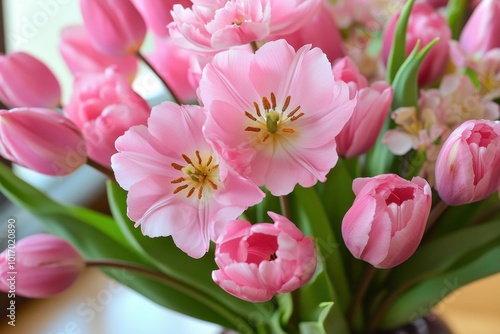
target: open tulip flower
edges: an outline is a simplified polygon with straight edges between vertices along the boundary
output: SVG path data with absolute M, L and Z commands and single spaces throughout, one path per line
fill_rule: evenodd
M 104 273 L 163 307 L 222 327 L 221 332 L 272 334 L 372 334 L 414 331 L 434 327 L 436 303 L 465 285 L 500 272 L 500 48 L 497 19 L 500 0 L 464 1 L 376 0 L 79 0 L 83 25 L 64 28 L 59 49 L 74 78 L 66 102 L 53 73 L 32 56 L 16 50 L 0 57 L 0 120 L 0 156 L 12 164 L 12 169 L 0 163 L 0 192 L 38 218 L 48 231 L 70 243 L 43 237 L 30 246 L 29 239 L 19 241 L 18 277 L 6 276 L 16 260 L 7 249 L 0 257 L 0 290 L 9 292 L 16 277 L 20 294 L 33 298 L 50 296 L 69 287 L 85 265 L 104 268 Z M 17 177 L 18 165 L 51 176 L 69 176 L 85 163 L 106 175 L 107 208 L 102 212 L 64 205 Z M 8 243 L 15 237 L 15 217 L 8 220 Z M 443 312 L 451 320 L 452 307 Z M 488 333 L 488 329 L 476 328 L 476 333 Z M 490 293 L 500 300 L 497 290 Z

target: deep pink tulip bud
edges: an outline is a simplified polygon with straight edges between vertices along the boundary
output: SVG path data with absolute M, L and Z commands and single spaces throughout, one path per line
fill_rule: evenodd
M 154 33 L 156 35 L 160 37 L 169 37 L 169 31 L 166 26 L 173 21 L 171 14 L 174 4 L 179 4 L 186 8 L 192 7 L 192 2 L 189 0 L 132 0 L 133 3 L 138 10 L 142 15 L 147 25 Z
M 14 291 L 19 295 L 30 298 L 40 298 L 49 297 L 59 293 L 70 287 L 76 280 L 84 268 L 85 263 L 82 257 L 76 249 L 67 241 L 55 236 L 47 234 L 39 234 L 21 239 L 16 245 L 15 249 L 9 248 L 5 249 L 0 255 L 0 290 L 5 292 Z M 13 272 L 17 274 L 10 274 Z
M 350 119 L 336 138 L 338 154 L 347 158 L 355 157 L 367 152 L 374 144 L 381 130 L 390 108 L 392 102 L 393 92 L 392 88 L 387 82 L 379 81 L 373 83 L 368 87 L 367 80 L 359 71 L 355 63 L 348 57 L 344 57 L 333 66 L 333 73 L 336 80 L 341 80 L 347 82 L 352 92 L 357 93 L 357 104 Z
M 343 47 L 343 40 L 332 12 L 334 7 L 327 1 L 323 1 L 319 11 L 308 22 L 308 23 L 298 30 L 290 34 L 286 35 L 272 36 L 271 40 L 284 39 L 297 50 L 307 44 L 312 44 L 313 47 L 319 47 L 326 55 L 329 61 L 333 63 L 337 59 L 345 56 L 345 51 Z
M 134 54 L 140 49 L 146 34 L 146 25 L 141 15 L 129 0 L 80 0 L 80 6 L 84 25 L 96 48 L 102 52 L 112 56 L 120 56 Z
M 116 139 L 132 126 L 146 123 L 150 113 L 150 109 L 146 101 L 134 91 L 127 79 L 113 68 L 108 68 L 104 73 L 96 74 L 80 74 L 75 78 L 72 95 L 64 110 L 66 114 L 82 131 L 87 143 L 89 157 L 106 167 L 111 165 L 110 157 L 116 152 L 115 145 Z
M 410 181 L 404 179 L 395 174 L 384 174 L 369 178 L 358 178 L 353 181 L 353 190 L 356 195 L 355 201 L 344 217 L 342 224 L 342 233 L 346 246 L 355 258 L 359 258 L 378 268 L 389 268 L 399 265 L 410 257 L 416 250 L 422 238 L 431 208 L 431 189 L 429 185 L 423 178 L 415 177 Z
M 62 56 L 73 75 L 80 73 L 101 73 L 108 67 L 113 65 L 132 82 L 138 68 L 138 62 L 137 57 L 133 55 L 120 57 L 112 57 L 97 50 L 92 43 L 87 32 L 83 26 L 70 26 L 63 29 L 61 35 L 61 40 L 59 46 L 59 50 Z
M 358 102 L 350 119 L 336 138 L 338 154 L 347 158 L 350 158 L 358 156 L 369 151 L 371 147 L 375 144 L 376 140 L 382 129 L 385 120 L 389 112 L 392 101 L 393 93 L 392 87 L 386 81 L 376 81 L 371 86 L 359 90 L 357 96 Z
M 0 110 L 0 155 L 9 160 L 40 173 L 56 176 L 68 175 L 85 163 L 87 158 L 85 142 L 82 134 L 76 125 L 64 116 L 51 109 L 35 108 L 16 108 L 9 110 Z
M 314 244 L 311 238 L 307 237 L 291 222 L 287 218 L 268 211 L 269 216 L 274 220 L 275 224 L 263 223 L 251 225 L 248 221 L 236 220 L 229 222 L 225 230 L 220 236 L 216 243 L 215 260 L 219 269 L 212 273 L 213 280 L 227 292 L 241 299 L 251 302 L 262 302 L 270 300 L 276 294 L 290 292 L 306 284 L 316 270 L 317 258 Z
M 155 40 L 155 50 L 150 54 L 146 56 L 148 60 L 159 74 L 169 86 L 182 103 L 187 103 L 196 101 L 196 87 L 191 84 L 189 79 L 192 61 L 194 61 L 193 57 L 196 57 L 192 51 L 177 46 L 169 37 L 165 38 L 156 37 Z
M 60 86 L 55 76 L 46 65 L 36 58 L 24 52 L 15 52 L 7 55 L 0 55 L 0 100 L 9 107 L 33 107 L 52 108 L 56 107 L 60 104 L 61 96 L 61 91 Z
M 419 85 L 426 85 L 431 84 L 437 80 L 445 71 L 449 60 L 449 42 L 451 38 L 451 32 L 447 22 L 440 12 L 439 12 L 425 2 L 419 2 L 414 4 L 410 17 L 406 37 L 406 54 L 409 55 L 415 46 L 418 40 L 420 40 L 420 50 L 436 38 L 440 39 L 432 48 L 425 58 L 419 71 L 418 80 Z M 399 11 L 390 20 L 384 33 L 383 38 L 382 55 L 385 63 L 387 63 L 394 36 L 395 28 L 400 15 Z
M 465 25 L 460 37 L 459 42 L 463 49 L 469 54 L 483 55 L 489 50 L 500 47 L 500 22 L 498 19 L 500 16 L 500 1 L 496 0 L 483 0 L 478 5 Z
M 486 198 L 496 191 L 500 182 L 500 121 L 470 120 L 463 123 L 453 131 L 443 145 L 437 159 L 435 170 L 436 180 L 436 187 L 442 200 L 450 205 L 460 205 L 479 201 Z

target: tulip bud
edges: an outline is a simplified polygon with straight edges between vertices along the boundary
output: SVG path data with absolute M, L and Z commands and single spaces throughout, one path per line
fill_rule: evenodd
M 437 159 L 435 170 L 437 190 L 442 200 L 450 205 L 460 205 L 479 201 L 488 197 L 497 190 L 500 180 L 500 121 L 470 120 L 463 123 L 453 131 L 443 145 Z
M 343 44 L 342 37 L 333 16 L 332 9 L 333 6 L 327 1 L 323 1 L 317 14 L 312 17 L 309 22 L 298 30 L 287 35 L 274 35 L 268 40 L 273 40 L 284 39 L 297 50 L 307 44 L 312 44 L 313 47 L 319 47 L 326 55 L 329 61 L 332 62 L 339 58 L 344 57 L 345 51 L 343 48 Z M 321 34 L 317 32 L 321 30 Z
M 129 0 L 80 0 L 81 11 L 84 25 L 91 39 L 98 50 L 111 56 L 120 56 L 134 54 L 139 50 L 145 37 L 146 31 L 146 25 L 141 15 Z
M 352 61 L 350 57 L 344 57 L 337 61 L 332 68 L 335 80 L 339 80 L 343 81 L 347 83 L 351 82 L 356 84 L 357 89 L 364 88 L 368 86 L 368 82 L 366 78 L 360 72 L 356 64 Z
M 431 49 L 424 60 L 419 71 L 418 80 L 419 85 L 426 85 L 431 84 L 437 80 L 445 71 L 449 60 L 449 44 L 451 37 L 451 31 L 445 18 L 436 10 L 425 2 L 419 2 L 414 4 L 410 16 L 407 29 L 406 40 L 406 55 L 409 55 L 417 43 L 420 39 L 420 50 L 436 38 L 440 38 L 437 42 Z M 394 36 L 396 25 L 401 13 L 399 12 L 390 19 L 383 36 L 382 55 L 385 63 L 387 63 Z
M 75 78 L 72 95 L 64 110 L 66 114 L 82 131 L 87 143 L 89 157 L 103 165 L 109 167 L 111 163 L 110 158 L 116 152 L 115 145 L 116 139 L 132 126 L 146 123 L 150 113 L 150 109 L 146 101 L 134 91 L 124 76 L 117 72 L 115 68 L 108 68 L 105 73 L 93 74 L 81 74 Z
M 460 36 L 459 42 L 463 49 L 469 54 L 475 54 L 482 55 L 492 49 L 500 47 L 500 35 L 498 32 L 500 29 L 500 22 L 497 20 L 500 15 L 500 1 L 496 0 L 483 0 L 478 5 L 464 27 Z
M 24 52 L 15 52 L 7 55 L 0 55 L 0 100 L 10 107 L 31 107 L 52 108 L 56 107 L 60 104 L 61 96 L 61 90 L 58 82 L 55 76 L 47 66 L 39 60 Z
M 179 4 L 186 8 L 190 7 L 193 3 L 189 0 L 175 0 L 177 1 L 169 0 L 131 0 L 144 19 L 147 25 L 154 33 L 156 35 L 160 37 L 169 37 L 169 32 L 167 26 L 169 23 L 173 21 L 171 14 L 174 4 Z
M 350 89 L 357 92 L 357 104 L 351 117 L 342 130 L 336 138 L 338 154 L 347 158 L 355 157 L 367 152 L 374 144 L 381 130 L 390 108 L 392 101 L 393 91 L 390 85 L 384 81 L 373 82 L 370 87 L 367 87 L 367 81 L 365 77 L 361 75 L 356 65 L 347 56 L 338 62 L 333 67 L 333 73 L 336 80 L 341 80 L 349 84 Z
M 358 101 L 352 116 L 336 138 L 338 154 L 347 158 L 355 157 L 367 152 L 375 143 L 382 129 L 385 120 L 389 112 L 392 101 L 393 91 L 391 86 L 386 81 L 379 81 L 373 83 L 370 87 L 359 89 L 357 97 Z
M 5 249 L 0 255 L 0 290 L 6 292 L 15 290 L 15 293 L 28 298 L 40 298 L 49 297 L 59 293 L 67 289 L 74 283 L 85 266 L 85 262 L 77 250 L 67 241 L 55 236 L 47 234 L 39 234 L 22 239 L 17 243 L 14 251 L 9 248 Z
M 0 155 L 9 160 L 40 173 L 55 176 L 61 176 L 70 174 L 86 162 L 86 147 L 82 134 L 75 124 L 65 117 L 51 109 L 33 108 L 16 108 L 9 110 L 0 110 Z
M 353 190 L 356 195 L 355 201 L 344 217 L 342 223 L 342 233 L 346 246 L 355 258 L 361 259 L 378 268 L 389 268 L 399 265 L 410 257 L 417 248 L 422 238 L 431 207 L 431 188 L 425 180 L 419 177 L 414 177 L 410 182 L 394 174 L 385 174 L 369 178 L 358 178 L 353 181 Z
M 137 71 L 138 65 L 137 57 L 132 55 L 120 57 L 112 57 L 97 50 L 92 43 L 84 27 L 82 26 L 70 26 L 63 29 L 61 35 L 61 41 L 59 45 L 59 50 L 70 70 L 73 75 L 80 73 L 101 73 L 108 67 L 113 65 L 132 82 Z
M 216 243 L 215 260 L 220 270 L 213 271 L 212 278 L 219 286 L 229 293 L 241 299 L 251 302 L 262 302 L 270 300 L 276 294 L 289 292 L 303 286 L 312 276 L 315 270 L 317 262 L 317 257 L 313 241 L 310 237 L 305 237 L 297 227 L 285 217 L 268 211 L 269 216 L 274 220 L 275 224 L 263 223 L 251 225 L 248 221 L 236 220 L 230 221 Z

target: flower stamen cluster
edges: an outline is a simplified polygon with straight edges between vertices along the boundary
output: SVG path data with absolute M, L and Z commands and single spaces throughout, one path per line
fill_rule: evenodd
M 183 184 L 174 189 L 173 194 L 177 194 L 183 190 L 190 188 L 189 189 L 185 197 L 190 198 L 197 190 L 197 197 L 200 201 L 203 197 L 204 189 L 208 189 L 207 185 L 214 191 L 218 190 L 220 181 L 218 168 L 218 164 L 211 164 L 214 160 L 212 155 L 210 155 L 204 164 L 199 150 L 195 150 L 195 155 L 196 157 L 195 162 L 185 154 L 182 154 L 182 157 L 187 164 L 186 167 L 176 163 L 172 163 L 171 166 L 175 169 L 183 172 L 185 176 L 180 177 L 171 181 L 172 184 Z
M 262 137 L 262 144 L 272 135 L 285 133 L 292 134 L 296 131 L 291 127 L 287 127 L 288 124 L 291 124 L 306 114 L 302 112 L 297 115 L 295 114 L 301 109 L 300 104 L 296 107 L 285 116 L 285 112 L 289 107 L 291 99 L 290 95 L 286 98 L 280 113 L 277 110 L 277 103 L 275 94 L 271 91 L 270 96 L 270 101 L 265 95 L 262 99 L 262 105 L 265 111 L 263 115 L 257 102 L 252 102 L 255 109 L 255 116 L 246 110 L 245 113 L 246 117 L 252 121 L 257 123 L 256 126 L 246 126 L 245 131 L 261 133 L 261 130 L 264 134 Z

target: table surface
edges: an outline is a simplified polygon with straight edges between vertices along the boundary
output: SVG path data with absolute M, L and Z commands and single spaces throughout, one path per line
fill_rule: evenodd
M 166 333 L 185 334 L 201 333 L 206 334 L 220 333 L 220 327 L 183 316 L 158 306 L 135 292 L 112 281 L 95 269 L 88 269 L 70 289 L 55 297 L 42 300 L 31 300 L 16 312 L 16 327 L 9 326 L 3 319 L 0 325 L 0 334 L 105 334 L 109 333 L 132 334 L 162 334 Z M 452 329 L 454 334 L 500 334 L 500 273 L 462 288 L 451 294 L 435 308 L 434 312 L 440 315 Z

